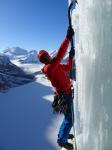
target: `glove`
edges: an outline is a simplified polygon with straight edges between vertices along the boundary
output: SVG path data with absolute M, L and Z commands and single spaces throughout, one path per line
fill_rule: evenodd
M 74 48 L 70 50 L 69 54 L 69 58 L 72 59 L 74 58 L 75 54 L 75 49 Z
M 73 34 L 74 36 L 74 31 L 72 27 L 70 26 L 69 25 L 67 32 L 67 36 L 70 41 L 71 41 Z

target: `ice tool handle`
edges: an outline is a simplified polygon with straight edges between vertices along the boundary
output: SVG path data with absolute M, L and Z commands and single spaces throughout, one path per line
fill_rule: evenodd
M 71 13 L 72 6 L 74 5 L 75 8 L 77 3 L 78 4 L 77 0 L 73 0 L 70 4 L 68 10 L 68 14 L 69 26 L 72 26 Z M 75 49 L 74 48 L 74 41 L 72 36 L 71 45 L 71 50 Z
M 75 9 L 76 5 L 77 4 L 78 4 L 77 0 L 72 0 L 72 1 L 69 6 L 68 11 L 68 13 L 69 25 L 72 26 L 71 17 L 71 11 L 73 4 Z

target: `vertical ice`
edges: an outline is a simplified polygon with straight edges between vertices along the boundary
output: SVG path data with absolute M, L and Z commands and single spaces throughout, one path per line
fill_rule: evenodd
M 111 141 L 112 137 L 112 0 L 106 0 L 105 1 L 99 0 L 78 0 L 79 6 L 78 5 L 79 20 L 75 20 L 78 15 L 73 14 L 73 24 L 76 29 L 76 33 L 77 39 L 76 44 L 77 56 L 76 54 L 77 62 L 77 73 L 79 89 L 78 92 L 79 97 L 78 102 L 78 106 L 80 110 L 80 124 L 82 127 L 82 134 L 79 136 L 77 136 L 78 142 L 78 150 L 112 150 L 112 145 Z M 76 28 L 76 21 L 78 21 L 78 25 Z

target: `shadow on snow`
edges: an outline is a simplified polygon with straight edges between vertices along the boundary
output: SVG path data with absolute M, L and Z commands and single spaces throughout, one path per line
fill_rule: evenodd
M 46 135 L 48 127 L 52 122 L 52 116 L 51 103 L 42 99 L 43 96 L 51 94 L 51 89 L 50 87 L 46 87 L 38 83 L 34 82 L 32 83 L 31 83 L 26 86 L 24 86 L 12 89 L 7 93 L 3 94 L 0 94 L 0 150 L 40 150 L 38 149 L 45 150 L 56 150 L 56 149 L 48 140 Z

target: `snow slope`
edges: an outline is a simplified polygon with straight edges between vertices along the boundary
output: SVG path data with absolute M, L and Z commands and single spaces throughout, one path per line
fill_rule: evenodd
M 54 138 L 52 134 L 50 136 L 50 132 L 47 130 L 51 130 L 50 125 L 53 124 L 53 119 L 56 117 L 52 115 L 51 104 L 51 102 L 46 100 L 46 95 L 48 95 L 48 100 L 50 94 L 52 93 L 51 89 L 52 88 L 41 84 L 37 81 L 23 86 L 15 88 L 4 94 L 0 93 L 0 149 L 9 150 L 35 150 L 40 149 L 45 150 L 43 149 L 49 150 L 56 149 L 55 147 L 50 140 L 52 139 L 52 142 Z M 52 100 L 52 96 L 51 94 L 50 100 Z
M 50 150 L 58 150 L 57 143 L 56 144 L 57 139 L 58 129 L 60 124 L 61 116 L 56 117 L 58 116 L 52 114 L 51 103 L 53 99 L 52 91 L 50 83 L 46 80 L 45 76 L 40 74 L 36 76 L 36 81 L 20 87 L 18 87 L 11 89 L 6 93 L 0 93 L 0 150 L 36 150 L 40 149 L 45 150 L 43 149 Z M 33 64 L 32 63 L 32 68 L 29 68 L 30 71 L 36 71 L 35 65 Z M 37 65 L 37 71 L 41 67 Z
M 112 95 L 112 39 L 112 0 L 105 1 L 99 0 L 79 0 L 79 28 L 76 29 L 77 35 L 77 44 L 79 45 L 79 49 L 77 48 L 78 57 L 77 58 L 77 64 L 78 90 L 78 107 L 80 111 L 80 124 L 82 128 L 82 134 L 78 135 L 77 138 L 78 150 L 112 150 L 112 141 L 111 143 L 112 135 L 112 99 L 111 101 Z M 75 20 L 75 14 L 72 18 Z M 75 26 L 75 21 L 74 23 Z

